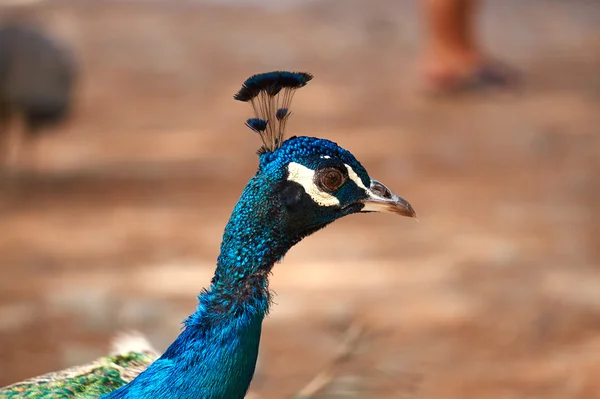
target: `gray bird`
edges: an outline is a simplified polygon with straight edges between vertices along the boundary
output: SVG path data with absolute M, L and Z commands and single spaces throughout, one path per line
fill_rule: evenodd
M 0 27 L 0 151 L 5 155 L 0 158 L 0 163 L 6 164 L 11 154 L 16 157 L 24 140 L 34 136 L 45 128 L 56 125 L 67 119 L 72 108 L 73 94 L 77 72 L 76 64 L 73 56 L 67 49 L 41 31 L 23 23 L 9 22 Z

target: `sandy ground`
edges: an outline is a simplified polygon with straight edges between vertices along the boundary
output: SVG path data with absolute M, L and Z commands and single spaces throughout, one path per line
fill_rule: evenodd
M 596 210 L 600 200 L 600 6 L 595 1 L 524 1 L 487 2 L 482 22 L 485 41 L 498 56 L 520 67 L 527 81 L 522 93 L 432 100 L 418 95 L 415 85 L 419 27 L 414 2 L 333 0 L 279 3 L 179 3 L 176 8 L 163 2 L 42 3 L 29 9 L 34 18 L 74 48 L 83 70 L 76 115 L 69 124 L 28 143 L 20 160 L 19 184 L 4 178 L 0 196 L 0 385 L 92 359 L 107 352 L 112 335 L 121 330 L 140 329 L 161 351 L 176 337 L 182 320 L 195 308 L 195 296 L 211 277 L 223 228 L 243 186 L 256 169 L 258 138 L 242 126 L 251 110 L 231 98 L 242 81 L 252 73 L 275 69 L 309 70 L 315 81 L 296 95 L 290 134 L 326 137 L 351 150 L 372 175 L 412 202 L 421 222 L 384 215 L 357 215 L 338 222 L 299 244 L 275 270 L 272 285 L 277 303 L 265 324 L 258 372 L 250 391 L 262 399 L 290 397 L 332 360 L 347 326 L 357 321 L 368 331 L 348 361 L 335 367 L 335 379 L 319 397 L 336 398 L 600 398 L 600 219 Z

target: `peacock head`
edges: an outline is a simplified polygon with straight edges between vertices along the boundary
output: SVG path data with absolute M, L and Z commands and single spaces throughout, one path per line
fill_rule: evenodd
M 276 185 L 275 193 L 283 207 L 288 224 L 297 231 L 308 234 L 344 216 L 361 212 L 388 212 L 415 218 L 415 212 L 409 202 L 394 193 L 383 184 L 371 178 L 359 161 L 348 151 L 329 140 L 307 137 L 292 137 L 282 143 L 281 147 L 274 151 L 262 153 L 260 161 L 260 171 Z
M 361 212 L 387 212 L 409 217 L 417 217 L 410 203 L 394 193 L 383 184 L 371 178 L 359 161 L 347 150 L 328 140 L 310 137 L 294 137 L 284 140 L 284 129 L 290 115 L 289 106 L 295 90 L 307 84 L 313 77 L 307 73 L 285 72 L 270 72 L 252 76 L 244 82 L 242 89 L 235 95 L 235 99 L 251 103 L 256 115 L 245 124 L 262 138 L 263 144 L 259 151 L 260 162 L 258 174 L 262 185 L 269 186 L 269 211 L 267 217 L 276 218 L 284 228 L 284 232 L 296 242 L 305 236 L 344 216 Z

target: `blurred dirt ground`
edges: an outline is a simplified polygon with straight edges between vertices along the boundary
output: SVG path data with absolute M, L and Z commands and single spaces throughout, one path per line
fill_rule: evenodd
M 0 195 L 0 385 L 105 355 L 115 331 L 139 329 L 162 351 L 178 334 L 180 323 L 195 307 L 195 296 L 210 280 L 226 220 L 244 185 L 256 169 L 259 140 L 242 125 L 251 110 L 231 97 L 249 74 L 274 69 L 310 70 L 316 78 L 297 94 L 289 134 L 324 136 L 351 150 L 374 177 L 411 201 L 421 222 L 382 215 L 357 215 L 338 222 L 299 244 L 275 270 L 272 285 L 277 294 L 272 314 L 265 322 L 259 367 L 251 392 L 264 399 L 288 397 L 309 381 L 334 355 L 346 325 L 353 320 L 365 323 L 369 333 L 350 360 L 336 368 L 336 379 L 322 397 L 401 398 L 600 398 L 600 177 L 600 3 L 591 0 L 486 2 L 482 25 L 487 45 L 499 56 L 522 69 L 526 83 L 522 93 L 434 100 L 418 96 L 414 82 L 419 33 L 416 4 L 412 1 L 329 0 L 300 2 L 189 2 L 56 2 L 28 6 L 26 14 L 73 47 L 83 68 L 77 113 L 69 124 L 29 143 L 21 159 L 19 184 L 4 180 Z

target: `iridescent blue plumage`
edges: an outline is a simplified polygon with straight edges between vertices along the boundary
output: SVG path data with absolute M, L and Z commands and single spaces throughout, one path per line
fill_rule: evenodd
M 305 237 L 344 216 L 360 212 L 391 212 L 406 216 L 416 216 L 410 204 L 394 194 L 382 184 L 370 178 L 366 170 L 350 152 L 327 140 L 309 137 L 292 137 L 283 142 L 281 130 L 274 134 L 268 129 L 278 120 L 282 129 L 290 114 L 288 97 L 286 106 L 275 107 L 270 103 L 269 113 L 248 120 L 249 127 L 261 134 L 264 146 L 260 153 L 258 170 L 245 187 L 231 215 L 224 232 L 215 273 L 210 286 L 199 294 L 197 310 L 185 320 L 183 330 L 162 356 L 129 383 L 106 395 L 104 399 L 243 399 L 252 379 L 257 359 L 263 319 L 268 313 L 271 302 L 268 277 L 275 263 L 281 260 L 290 248 Z M 286 72 L 275 72 L 256 76 L 246 81 L 241 98 L 257 91 L 268 96 L 277 90 L 265 90 L 279 84 L 284 90 L 302 87 L 311 75 Z M 22 398 L 32 398 L 36 396 L 23 394 Z
M 367 194 L 351 181 L 335 193 L 341 206 L 331 208 L 318 206 L 296 183 L 287 180 L 289 162 L 301 164 L 311 169 L 329 165 L 349 164 L 367 187 L 371 183 L 367 172 L 351 154 L 330 141 L 306 137 L 295 137 L 285 141 L 277 151 L 264 153 L 260 156 L 259 170 L 246 186 L 225 229 L 216 271 L 210 287 L 201 293 L 197 310 L 185 321 L 183 332 L 161 357 L 131 383 L 109 395 L 105 398 L 152 399 L 158 396 L 162 398 L 243 398 L 252 378 L 258 353 L 262 321 L 269 309 L 270 297 L 267 278 L 274 264 L 281 259 L 292 246 L 308 235 L 322 228 L 342 216 L 360 211 L 358 200 L 366 199 Z
M 267 127 L 268 121 L 258 118 L 249 118 L 246 122 L 246 126 L 248 127 L 259 134 L 265 131 Z

